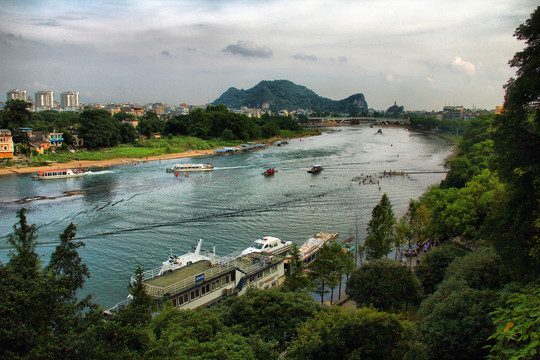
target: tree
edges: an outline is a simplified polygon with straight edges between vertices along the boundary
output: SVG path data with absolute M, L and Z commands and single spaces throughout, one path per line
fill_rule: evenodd
M 90 274 L 87 266 L 82 261 L 78 253 L 77 249 L 86 245 L 80 241 L 74 242 L 76 227 L 72 222 L 60 236 L 61 241 L 51 256 L 49 263 L 45 269 L 45 273 L 50 273 L 51 277 L 56 283 L 56 287 L 64 289 L 66 293 L 61 296 L 66 301 L 70 301 L 74 300 L 78 290 L 82 288 L 86 280 Z
M 386 259 L 378 259 L 363 264 L 360 268 L 353 272 L 348 282 L 347 289 L 347 295 L 360 306 L 369 306 L 371 305 L 380 310 L 397 312 L 401 309 L 401 305 L 407 301 L 415 304 L 419 304 L 422 298 L 422 290 L 419 282 L 414 275 L 404 268 L 397 262 Z
M 149 111 L 141 118 L 139 122 L 138 127 L 140 133 L 149 137 L 153 134 L 158 134 L 162 133 L 165 127 L 165 122 L 158 117 L 156 113 Z
M 516 53 L 509 63 L 511 67 L 517 68 L 516 78 L 511 78 L 505 86 L 506 90 L 504 106 L 505 112 L 496 120 L 493 135 L 496 153 L 495 166 L 502 179 L 510 184 L 512 191 L 508 207 L 505 233 L 495 244 L 506 265 L 512 267 L 518 278 L 528 275 L 533 277 L 540 272 L 540 182 L 540 154 L 537 150 L 540 146 L 540 108 L 536 103 L 540 98 L 540 78 L 538 74 L 540 66 L 540 7 L 537 7 L 526 22 L 517 28 L 514 35 L 517 39 L 525 41 L 527 46 L 521 51 Z
M 80 114 L 79 119 L 80 120 L 79 133 L 84 142 L 85 146 L 89 149 L 96 149 L 104 147 L 112 147 L 117 145 L 121 139 L 119 129 L 116 121 L 111 117 L 109 111 L 93 109 L 91 110 L 86 110 Z
M 443 281 L 448 266 L 457 258 L 466 255 L 467 250 L 458 244 L 448 241 L 426 253 L 424 257 L 420 263 L 416 272 L 416 275 L 422 284 L 425 294 L 430 294 L 434 292 L 439 284 Z
M 239 334 L 235 334 L 224 325 L 219 315 L 209 309 L 203 309 L 180 311 L 171 307 L 160 314 L 152 321 L 151 328 L 154 337 L 144 358 L 161 359 L 229 360 L 256 359 L 265 359 L 264 355 L 268 355 L 269 351 L 260 347 L 256 350 L 254 344 L 261 344 L 257 339 L 245 337 Z M 276 358 L 278 354 L 272 354 L 272 357 L 268 356 L 265 358 Z
M 253 336 L 270 343 L 277 342 L 275 348 L 282 350 L 287 346 L 289 342 L 297 336 L 297 326 L 314 316 L 320 308 L 314 303 L 311 295 L 304 292 L 295 293 L 283 291 L 280 289 L 273 288 L 265 290 L 250 289 L 246 294 L 239 297 L 231 297 L 210 309 L 221 314 L 224 324 L 232 329 L 235 333 L 245 336 Z
M 124 124 L 119 124 L 119 130 L 122 144 L 123 143 L 130 143 L 137 139 L 137 133 L 135 128 L 129 123 L 122 123 Z
M 0 117 L 2 128 L 6 128 L 17 129 L 25 126 L 29 124 L 32 118 L 32 114 L 27 110 L 31 105 L 29 102 L 21 100 L 16 99 L 12 99 L 7 101 L 2 112 L 0 113 Z
M 494 328 L 488 316 L 494 308 L 497 297 L 496 292 L 489 290 L 477 290 L 466 286 L 462 281 L 455 280 L 445 281 L 439 287 L 437 291 L 426 299 L 422 304 L 417 314 L 419 319 L 418 330 L 422 333 L 423 341 L 427 348 L 430 359 L 461 359 L 468 360 L 483 359 L 489 353 L 484 347 L 489 344 L 486 339 L 492 334 Z
M 417 314 L 420 319 L 418 325 L 428 347 L 428 352 L 431 359 L 455 359 L 458 353 L 460 359 L 476 359 L 485 358 L 489 352 L 486 347 L 493 342 L 486 340 L 496 330 L 489 317 L 489 313 L 493 311 L 497 305 L 500 291 L 509 279 L 500 265 L 500 259 L 493 248 L 481 248 L 453 261 L 446 271 L 446 276 L 443 282 L 439 284 L 436 291 L 422 303 Z
M 287 358 L 298 360 L 378 359 L 384 360 L 389 359 L 426 359 L 423 347 L 418 342 L 418 335 L 415 331 L 407 322 L 398 320 L 397 316 L 366 308 L 357 310 L 339 307 L 333 307 L 309 319 L 300 327 L 299 332 L 287 350 Z
M 0 286 L 2 293 L 0 300 L 0 335 L 2 342 L 0 349 L 0 358 L 9 358 L 52 359 L 58 358 L 71 359 L 89 359 L 98 357 L 94 350 L 100 347 L 91 335 L 93 330 L 101 325 L 102 319 L 94 305 L 89 302 L 89 296 L 79 303 L 75 296 L 76 290 L 80 289 L 88 273 L 85 265 L 81 262 L 76 250 L 82 244 L 71 242 L 75 235 L 75 228 L 72 223 L 61 236 L 61 243 L 54 252 L 46 272 L 41 269 L 35 249 L 37 243 L 36 226 L 26 224 L 25 209 L 18 211 L 19 227 L 14 226 L 15 232 L 9 239 L 16 250 L 10 254 L 11 260 L 5 265 L 0 265 Z
M 284 284 L 284 288 L 292 292 L 298 292 L 303 290 L 308 289 L 312 286 L 312 282 L 307 276 L 305 272 L 305 266 L 303 262 L 300 258 L 300 253 L 298 247 L 296 243 L 293 243 L 291 250 L 291 256 L 288 267 Z
M 490 354 L 488 358 L 492 360 L 499 359 L 519 359 L 530 360 L 537 359 L 540 354 L 540 288 L 534 284 L 528 286 L 520 291 L 510 294 L 504 305 L 498 308 L 489 314 L 493 321 L 496 329 L 488 340 L 492 340 L 496 341 L 494 345 L 490 347 Z
M 385 193 L 378 204 L 374 208 L 372 212 L 372 217 L 368 224 L 367 231 L 367 236 L 364 245 L 366 249 L 367 259 L 377 259 L 390 254 L 392 242 L 394 235 L 394 226 L 396 221 L 390 201 Z
M 26 219 L 26 209 L 22 208 L 16 213 L 19 218 L 19 226 L 14 225 L 14 234 L 9 235 L 7 242 L 15 248 L 15 252 L 10 251 L 10 260 L 8 264 L 13 271 L 21 275 L 23 279 L 35 279 L 38 275 L 40 260 L 39 262 L 39 257 L 35 251 L 37 244 L 37 227 L 34 225 L 28 225 Z
M 314 262 L 310 266 L 310 270 L 309 275 L 316 285 L 316 291 L 321 297 L 321 305 L 323 302 L 324 294 L 327 293 L 326 286 L 330 287 L 331 295 L 331 303 L 333 300 L 333 290 L 340 283 L 345 267 L 344 257 L 342 255 L 343 250 L 340 244 L 333 242 L 329 244 L 327 242 L 319 251 L 318 255 Z

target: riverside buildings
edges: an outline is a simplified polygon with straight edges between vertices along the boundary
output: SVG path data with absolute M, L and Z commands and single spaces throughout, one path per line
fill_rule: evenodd
M 35 102 L 34 106 L 36 111 L 47 110 L 54 108 L 54 93 L 51 91 L 47 91 L 43 90 L 36 93 L 35 94 Z
M 60 106 L 65 109 L 68 110 L 73 110 L 78 109 L 80 104 L 79 101 L 79 93 L 77 92 L 72 91 L 69 91 L 61 93 L 60 98 Z
M 27 101 L 27 92 L 23 90 L 15 89 L 8 92 L 7 93 L 7 101 L 12 100 L 20 100 Z

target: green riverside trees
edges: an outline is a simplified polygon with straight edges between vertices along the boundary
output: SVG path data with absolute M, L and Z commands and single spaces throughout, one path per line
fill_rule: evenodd
M 367 235 L 364 245 L 367 259 L 376 259 L 387 256 L 391 252 L 395 230 L 394 227 L 396 221 L 392 206 L 388 197 L 385 192 L 378 204 L 374 208 L 372 211 L 372 218 L 368 224 L 367 231 Z

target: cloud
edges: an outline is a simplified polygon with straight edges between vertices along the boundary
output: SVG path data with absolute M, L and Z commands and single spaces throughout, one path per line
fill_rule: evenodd
M 476 66 L 472 63 L 468 61 L 464 60 L 460 57 L 456 57 L 452 62 L 452 69 L 455 71 L 467 74 L 468 75 L 474 75 L 476 72 Z
M 50 89 L 48 85 L 41 83 L 36 80 L 35 79 L 31 86 L 27 84 L 26 83 L 26 87 L 30 87 L 35 89 L 44 90 Z
M 389 83 L 400 83 L 401 81 L 400 79 L 396 79 L 392 74 L 388 73 L 385 78 L 385 80 Z
M 221 51 L 228 53 L 235 55 L 239 55 L 247 57 L 258 57 L 267 58 L 272 57 L 273 53 L 271 49 L 265 46 L 259 47 L 255 42 L 251 41 L 243 41 L 241 40 L 234 44 L 229 45 Z
M 345 56 L 338 56 L 337 58 L 333 58 L 333 57 L 329 59 L 332 62 L 346 63 L 348 60 L 349 59 Z
M 83 20 L 87 18 L 83 16 L 76 16 L 64 15 L 62 16 L 58 16 L 58 19 L 70 21 Z
M 171 54 L 167 51 L 163 50 L 165 51 L 161 51 L 160 54 L 166 56 L 171 57 Z
M 299 53 L 292 56 L 294 59 L 308 61 L 316 61 L 319 59 L 314 55 L 312 55 L 302 54 Z
M 37 22 L 36 25 L 40 26 L 57 27 L 61 25 L 57 21 L 53 19 L 48 19 L 50 20 L 40 21 L 42 22 Z

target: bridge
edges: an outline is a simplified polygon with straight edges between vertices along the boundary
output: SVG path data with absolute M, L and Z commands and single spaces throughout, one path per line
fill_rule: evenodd
M 313 125 L 356 125 L 362 123 L 366 123 L 373 124 L 378 126 L 393 125 L 406 125 L 410 124 L 409 119 L 391 118 L 384 118 L 362 117 L 310 117 L 308 124 Z

